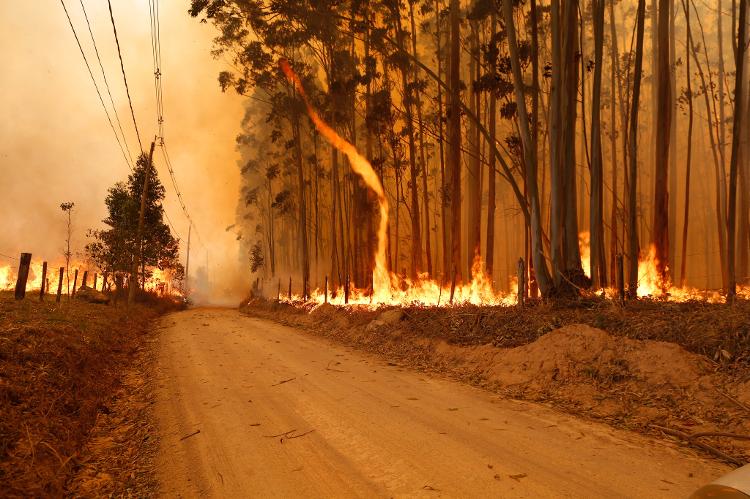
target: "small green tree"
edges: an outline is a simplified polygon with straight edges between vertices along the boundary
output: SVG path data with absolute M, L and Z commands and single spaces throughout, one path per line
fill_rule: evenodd
M 150 165 L 150 179 L 147 195 L 142 244 L 142 249 L 137 248 L 137 236 L 141 194 L 145 172 L 149 166 L 148 157 L 144 153 L 138 159 L 135 169 L 129 176 L 127 182 L 119 182 L 109 189 L 105 201 L 109 215 L 102 222 L 109 228 L 89 231 L 89 236 L 92 240 L 86 247 L 87 254 L 93 259 L 100 268 L 113 274 L 129 272 L 139 251 L 142 251 L 141 270 L 141 287 L 149 276 L 147 269 L 155 267 L 161 270 L 171 270 L 179 280 L 183 274 L 183 268 L 179 261 L 179 241 L 171 232 L 169 227 L 164 221 L 164 211 L 162 205 L 166 190 L 159 179 L 154 165 Z

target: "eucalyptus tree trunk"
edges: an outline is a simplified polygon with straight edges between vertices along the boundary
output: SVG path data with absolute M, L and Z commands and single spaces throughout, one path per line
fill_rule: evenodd
M 489 154 L 488 177 L 488 196 L 487 217 L 485 262 L 487 275 L 492 278 L 494 270 L 494 250 L 495 228 L 496 194 L 496 184 L 495 177 L 496 159 L 494 154 Z M 489 95 L 488 114 L 488 125 L 490 136 L 490 141 L 494 143 L 496 139 L 496 101 L 495 92 L 490 91 Z M 494 76 L 497 70 L 497 57 L 494 55 L 489 58 L 488 68 L 490 74 Z M 495 10 L 493 9 L 490 20 L 490 29 L 491 37 L 496 32 L 497 24 Z M 534 9 L 535 0 L 532 0 L 532 9 Z M 532 50 L 534 50 L 533 45 L 532 41 Z
M 450 45 L 449 78 L 450 93 L 449 104 L 449 141 L 450 145 L 448 166 L 451 202 L 450 216 L 451 220 L 450 243 L 452 269 L 448 269 L 449 272 L 455 272 L 457 279 L 461 277 L 461 252 L 460 248 L 461 228 L 461 191 L 460 182 L 461 160 L 461 138 L 460 51 L 460 0 L 450 0 Z
M 744 62 L 745 44 L 747 0 L 740 0 L 738 34 L 738 45 L 736 53 L 735 93 L 732 141 L 728 203 L 728 242 L 727 247 L 728 277 L 727 296 L 729 301 L 733 300 L 736 294 L 736 285 L 737 281 L 735 256 L 736 250 L 736 221 L 737 217 L 736 208 L 738 169 L 738 160 L 743 123 L 743 105 L 744 97 L 743 92 L 744 72 L 745 66 Z
M 690 193 L 690 184 L 692 161 L 692 141 L 694 117 L 691 66 L 689 53 L 692 40 L 690 18 L 690 9 L 684 9 L 686 21 L 686 62 L 688 113 L 688 119 L 685 182 L 685 194 L 681 258 L 680 280 L 681 286 L 685 287 L 687 279 L 687 250 L 689 219 Z
M 617 162 L 617 117 L 616 108 L 617 98 L 616 94 L 618 61 L 617 44 L 617 36 L 616 27 L 614 22 L 613 5 L 614 0 L 610 0 L 609 5 L 610 40 L 610 135 L 611 171 L 611 196 L 610 219 L 610 275 L 613 283 L 616 275 L 616 259 L 618 252 L 618 220 L 617 216 L 618 206 L 618 185 Z
M 560 0 L 552 0 L 551 6 L 552 28 L 552 84 L 550 129 L 551 177 L 552 202 L 551 207 L 551 241 L 554 283 L 559 293 L 575 293 L 575 286 L 586 284 L 581 264 L 578 236 L 576 181 L 576 154 L 575 147 L 578 86 L 578 0 L 564 1 L 561 9 Z
M 426 269 L 428 276 L 432 276 L 433 272 L 432 255 L 430 214 L 429 205 L 428 172 L 425 150 L 424 129 L 422 110 L 421 94 L 418 84 L 418 70 L 415 65 L 413 78 L 415 85 L 414 97 L 418 123 L 418 132 L 420 163 L 420 168 L 422 183 L 423 211 L 424 215 L 425 246 L 426 264 Z M 409 9 L 411 29 L 412 47 L 413 58 L 417 59 L 417 34 L 413 3 L 409 3 Z
M 536 151 L 533 145 L 529 119 L 526 107 L 523 77 L 521 70 L 511 2 L 502 2 L 503 14 L 507 34 L 514 87 L 515 99 L 518 113 L 519 129 L 522 144 L 524 165 L 526 172 L 526 182 L 531 232 L 531 254 L 535 269 L 536 278 L 541 292 L 544 297 L 550 296 L 554 291 L 554 285 L 550 276 L 543 252 L 541 219 L 537 177 L 537 162 Z M 553 0 L 553 6 L 558 1 Z
M 603 198 L 603 159 L 601 129 L 601 98 L 604 26 L 604 0 L 592 0 L 592 4 L 594 39 L 594 69 L 592 99 L 591 145 L 591 159 L 590 214 L 590 273 L 593 288 L 605 287 L 607 283 L 606 272 L 606 261 L 604 249 Z
M 669 284 L 669 200 L 668 183 L 671 124 L 672 118 L 671 113 L 672 109 L 671 78 L 669 62 L 670 58 L 670 0 L 659 0 L 658 23 L 658 52 L 656 73 L 657 95 L 657 111 L 656 150 L 654 169 L 654 201 L 653 242 L 655 250 L 656 264 L 662 287 L 666 289 Z
M 445 172 L 446 166 L 445 162 L 444 131 L 443 120 L 444 112 L 443 89 L 442 85 L 438 84 L 437 89 L 438 121 L 438 138 L 440 169 L 440 189 L 439 195 L 441 211 L 441 232 L 442 262 L 442 271 L 445 278 L 449 270 L 450 253 L 448 241 L 447 225 L 448 207 L 448 200 L 445 194 L 448 189 Z M 435 32 L 435 46 L 437 65 L 437 73 L 438 79 L 442 78 L 443 68 L 442 61 L 443 57 L 442 50 L 442 35 L 440 19 L 440 0 L 435 0 L 434 8 L 436 13 L 435 20 L 436 25 Z
M 631 102 L 631 110 L 629 116 L 629 185 L 628 222 L 629 230 L 628 237 L 629 241 L 628 248 L 628 294 L 633 298 L 637 297 L 639 247 L 637 225 L 637 159 L 638 115 L 640 100 L 640 93 L 642 69 L 645 8 L 645 0 L 639 0 L 637 9 L 635 63 L 633 82 L 633 92 Z
M 414 129 L 412 87 L 409 83 L 410 68 L 402 62 L 399 66 L 403 95 L 403 105 L 405 112 L 405 125 L 408 142 L 411 203 L 410 208 L 411 227 L 410 276 L 414 280 L 422 269 L 421 224 L 418 191 L 418 170 L 416 160 L 416 145 Z M 396 20 L 397 40 L 401 52 L 406 52 L 405 43 L 406 32 L 402 29 L 400 7 L 398 3 L 394 6 L 394 13 Z
M 473 259 L 481 253 L 480 245 L 481 231 L 481 170 L 480 166 L 481 152 L 481 141 L 478 123 L 470 122 L 468 126 L 467 137 L 468 146 L 470 153 L 466 177 L 467 191 L 467 231 L 466 262 L 469 273 L 471 273 Z M 473 81 L 479 78 L 480 71 L 479 56 L 479 27 L 477 21 L 470 21 L 470 49 L 469 80 Z M 481 120 L 480 103 L 480 93 L 469 86 L 468 92 L 470 101 L 469 108 L 474 115 Z

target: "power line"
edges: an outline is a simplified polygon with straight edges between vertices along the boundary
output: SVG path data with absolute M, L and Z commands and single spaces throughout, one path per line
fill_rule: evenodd
M 135 116 L 131 97 L 129 92 L 129 88 L 126 76 L 123 59 L 121 54 L 121 50 L 112 8 L 111 0 L 108 0 L 108 6 L 115 39 L 123 78 L 129 103 L 132 118 L 141 151 L 143 151 L 143 147 L 140 136 Z
M 107 92 L 109 96 L 112 107 L 118 126 L 131 164 L 132 166 L 132 157 L 122 125 L 111 91 L 101 59 L 91 26 L 84 4 L 83 0 L 80 0 L 81 7 L 86 21 L 96 56 Z
M 171 183 L 175 192 L 182 210 L 191 227 L 195 229 L 196 235 L 200 244 L 205 247 L 197 227 L 190 216 L 182 194 L 179 188 L 167 147 L 165 142 L 163 126 L 164 122 L 163 109 L 163 97 L 161 63 L 160 25 L 159 8 L 159 0 L 149 0 L 149 11 L 151 30 L 151 37 L 155 93 L 156 103 L 156 114 L 157 124 L 161 148 L 170 177 Z
M 80 52 L 82 56 L 89 73 L 90 77 L 95 88 L 101 104 L 111 128 L 114 134 L 119 147 L 128 166 L 132 170 L 131 162 L 129 161 L 119 137 L 115 129 L 114 125 L 108 112 L 102 96 L 93 74 L 92 70 L 82 47 L 80 40 L 74 27 L 66 6 L 64 0 L 60 0 L 68 21 L 70 27 L 73 33 Z

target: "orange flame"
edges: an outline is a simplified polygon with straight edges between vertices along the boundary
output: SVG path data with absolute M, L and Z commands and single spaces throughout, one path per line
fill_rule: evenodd
M 45 282 L 42 282 L 43 261 L 31 261 L 26 287 L 27 291 L 41 291 L 43 283 L 47 293 L 56 294 L 59 277 L 59 268 L 64 266 L 64 262 L 56 262 L 48 264 Z M 182 294 L 173 284 L 174 277 L 171 272 L 155 268 L 149 269 L 152 275 L 146 280 L 145 289 L 149 291 L 178 296 Z M 97 273 L 96 289 L 101 289 L 102 283 L 102 273 L 98 272 L 96 268 L 84 262 L 72 261 L 70 265 L 70 286 L 72 291 L 73 284 L 74 270 L 79 269 L 78 279 L 75 284 L 78 289 L 82 284 L 84 269 L 89 271 L 87 286 L 94 286 L 94 273 Z M 16 284 L 18 270 L 17 265 L 0 263 L 0 291 L 13 290 Z M 63 274 L 63 292 L 67 291 L 66 276 Z
M 279 63 L 281 69 L 303 99 L 309 116 L 317 129 L 333 146 L 347 156 L 353 170 L 377 196 L 380 212 L 372 291 L 351 289 L 348 304 L 364 306 L 419 304 L 437 306 L 447 306 L 451 301 L 450 284 L 443 285 L 423 274 L 415 280 L 403 279 L 388 271 L 386 263 L 386 235 L 388 224 L 389 208 L 382 183 L 368 160 L 361 155 L 356 148 L 322 120 L 308 100 L 300 79 L 294 72 L 287 60 L 282 59 Z M 724 301 L 719 292 L 700 291 L 694 288 L 678 288 L 669 283 L 662 283 L 658 275 L 654 248 L 639 258 L 638 297 L 653 296 L 675 301 L 702 300 L 713 302 Z M 457 283 L 453 293 L 452 304 L 499 305 L 511 305 L 516 303 L 515 276 L 511 283 L 511 294 L 504 294 L 493 289 L 492 280 L 484 272 L 481 259 L 478 255 L 474 260 L 471 271 L 472 279 L 469 283 Z M 590 236 L 587 231 L 579 234 L 579 245 L 584 273 L 590 276 Z M 327 296 L 329 304 L 344 305 L 344 289 L 340 288 Z M 326 299 L 326 292 L 316 289 L 310 293 L 309 302 L 321 305 Z M 738 296 L 750 298 L 750 287 L 738 288 Z M 615 297 L 615 289 L 604 290 L 607 296 Z M 292 295 L 292 302 L 300 302 L 304 299 L 298 295 Z M 288 297 L 279 297 L 283 301 L 289 301 Z

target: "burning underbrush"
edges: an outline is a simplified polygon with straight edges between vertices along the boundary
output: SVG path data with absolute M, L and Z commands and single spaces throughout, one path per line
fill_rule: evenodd
M 56 294 L 58 286 L 62 282 L 61 293 L 67 295 L 68 287 L 72 289 L 84 285 L 97 289 L 115 289 L 118 278 L 110 273 L 103 272 L 91 264 L 81 261 L 74 261 L 70 263 L 69 274 L 64 271 L 60 275 L 60 269 L 65 267 L 64 261 L 51 262 L 47 264 L 46 275 L 44 271 L 44 262 L 40 260 L 33 260 L 30 265 L 28 279 L 26 285 L 26 291 L 40 291 L 43 285 L 47 294 Z M 175 272 L 169 269 L 165 270 L 153 267 L 146 269 L 146 277 L 144 283 L 144 289 L 149 292 L 172 296 L 182 296 L 182 282 L 176 278 Z M 18 273 L 18 265 L 0 261 L 0 292 L 14 289 Z M 127 280 L 123 273 L 122 281 Z
M 741 301 L 732 306 L 720 303 L 637 300 L 621 306 L 600 297 L 561 303 L 538 303 L 525 308 L 501 306 L 494 307 L 458 306 L 445 308 L 425 307 L 388 307 L 374 310 L 366 306 L 337 307 L 330 305 L 294 306 L 281 302 L 253 298 L 241 308 L 243 312 L 300 327 L 331 339 L 384 356 L 387 360 L 413 368 L 435 372 L 486 388 L 505 396 L 548 403 L 569 412 L 602 420 L 614 425 L 655 434 L 680 432 L 684 434 L 715 433 L 750 435 L 750 303 Z M 697 436 L 687 442 L 727 461 L 738 463 L 750 459 L 750 441 L 724 436 Z
M 159 307 L 138 305 L 129 310 L 123 307 L 105 306 L 64 298 L 61 304 L 50 300 L 41 302 L 36 299 L 14 300 L 12 294 L 0 292 L 0 481 L 4 495 L 12 497 L 58 497 L 68 493 L 68 482 L 89 459 L 82 448 L 90 435 L 90 430 L 104 418 L 123 415 L 116 413 L 118 397 L 124 382 L 123 376 L 144 344 L 149 323 L 160 312 L 177 306 L 175 302 L 163 299 Z M 140 476 L 131 477 L 131 469 L 119 469 L 123 486 L 131 486 Z M 128 456 L 128 446 L 124 445 L 116 451 L 123 456 Z M 111 490 L 104 494 L 100 488 L 90 495 L 107 495 Z

